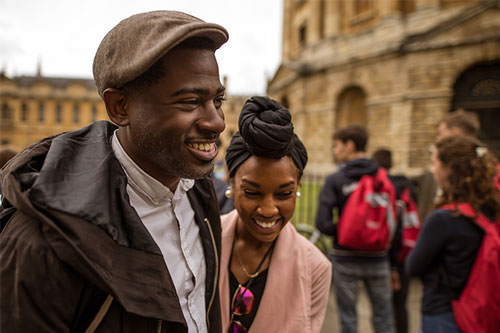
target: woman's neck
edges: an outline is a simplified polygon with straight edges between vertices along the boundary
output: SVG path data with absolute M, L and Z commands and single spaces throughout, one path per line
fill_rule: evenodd
M 273 249 L 271 249 L 274 242 L 263 242 L 256 239 L 251 234 L 247 232 L 242 223 L 239 220 L 235 232 L 230 267 L 231 271 L 240 283 L 244 283 L 250 279 L 250 278 L 258 276 L 258 274 L 269 267 L 270 262 Z

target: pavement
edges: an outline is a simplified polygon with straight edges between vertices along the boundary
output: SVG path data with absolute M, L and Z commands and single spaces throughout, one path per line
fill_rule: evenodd
M 416 279 L 411 279 L 409 286 L 409 292 L 407 300 L 407 308 L 409 315 L 409 333 L 420 333 L 420 312 L 422 292 L 422 286 L 420 280 Z M 358 320 L 358 333 L 374 333 L 371 323 L 371 307 L 365 290 L 362 286 L 357 306 Z M 331 288 L 327 311 L 321 332 L 322 333 L 335 333 L 340 332 L 336 307 L 336 303 L 333 288 Z

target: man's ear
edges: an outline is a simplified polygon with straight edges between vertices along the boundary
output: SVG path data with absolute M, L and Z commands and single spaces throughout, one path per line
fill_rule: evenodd
M 107 88 L 103 93 L 103 97 L 105 104 L 108 116 L 112 122 L 119 126 L 126 126 L 129 124 L 128 115 L 128 110 L 127 95 L 125 91 L 119 89 L 111 88 Z
M 346 139 L 348 140 L 345 143 L 345 144 L 350 152 L 353 153 L 357 152 L 356 145 L 354 141 L 350 139 Z

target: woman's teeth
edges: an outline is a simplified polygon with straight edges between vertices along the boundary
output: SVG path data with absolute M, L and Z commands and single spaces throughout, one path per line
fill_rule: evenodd
M 260 227 L 265 228 L 270 228 L 274 226 L 277 222 L 277 219 L 276 221 L 268 222 L 264 222 L 256 220 L 255 219 L 256 225 L 257 223 Z
M 214 147 L 215 144 L 213 143 L 199 143 L 201 144 L 195 143 L 188 143 L 188 145 L 189 147 L 203 151 L 212 151 Z

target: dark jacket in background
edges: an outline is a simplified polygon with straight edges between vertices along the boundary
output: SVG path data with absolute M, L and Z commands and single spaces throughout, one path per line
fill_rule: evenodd
M 464 288 L 478 252 L 484 233 L 472 220 L 463 216 L 453 216 L 454 212 L 447 210 L 438 209 L 430 213 L 422 228 L 416 247 L 410 253 L 405 264 L 408 275 L 421 276 L 423 284 L 422 313 L 426 315 L 435 315 L 453 311 L 450 299 L 458 297 Z M 444 281 L 443 269 L 448 282 Z
M 217 177 L 213 176 L 212 178 L 216 194 L 220 212 L 220 216 L 228 213 L 234 209 L 234 202 L 232 197 L 227 197 L 225 193 L 229 187 L 229 183 Z
M 116 127 L 108 122 L 97 122 L 82 129 L 46 139 L 26 149 L 16 157 L 0 175 L 5 202 L 2 208 L 2 231 L 0 235 L 1 317 L 0 332 L 83 332 L 95 315 L 108 294 L 113 295 L 114 301 L 96 332 L 188 332 L 174 286 L 160 250 L 130 203 L 126 190 L 127 178 L 112 150 L 110 141 Z M 188 194 L 200 231 L 206 262 L 206 303 L 209 332 L 221 332 L 218 285 L 221 228 L 216 199 L 211 180 L 198 180 Z

